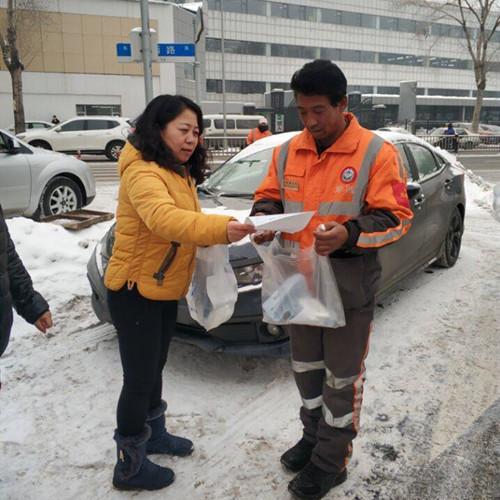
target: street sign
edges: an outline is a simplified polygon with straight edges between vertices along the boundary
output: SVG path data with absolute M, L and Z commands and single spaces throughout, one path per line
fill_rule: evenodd
M 132 47 L 131 43 L 117 43 L 116 46 L 116 52 L 118 59 L 119 62 L 131 62 L 132 60 Z
M 195 62 L 195 44 L 184 43 L 157 43 L 157 53 L 159 62 Z

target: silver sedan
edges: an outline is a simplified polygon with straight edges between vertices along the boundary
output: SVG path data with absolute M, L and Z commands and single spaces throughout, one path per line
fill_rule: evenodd
M 0 129 L 0 201 L 6 216 L 22 215 L 32 217 L 36 219 L 43 215 L 53 215 L 80 208 L 89 204 L 95 198 L 95 181 L 89 166 L 85 163 L 71 156 L 30 146 L 6 131 Z

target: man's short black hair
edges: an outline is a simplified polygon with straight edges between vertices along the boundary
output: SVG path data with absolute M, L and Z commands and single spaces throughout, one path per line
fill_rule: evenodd
M 298 92 L 305 95 L 323 95 L 328 97 L 332 105 L 337 105 L 344 96 L 345 98 L 347 91 L 347 81 L 345 76 L 341 69 L 334 63 L 329 60 L 317 59 L 309 63 L 306 63 L 301 69 L 295 72 L 291 80 L 291 88 L 297 96 Z

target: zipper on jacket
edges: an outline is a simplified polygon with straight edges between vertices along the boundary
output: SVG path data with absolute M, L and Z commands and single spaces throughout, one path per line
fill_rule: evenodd
M 158 286 L 162 286 L 166 272 L 172 264 L 177 252 L 180 243 L 176 242 L 171 242 L 171 247 L 168 252 L 163 261 L 159 269 L 153 276 L 156 280 Z

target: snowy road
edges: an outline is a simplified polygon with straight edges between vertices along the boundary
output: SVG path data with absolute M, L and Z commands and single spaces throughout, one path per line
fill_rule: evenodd
M 60 287 L 68 296 L 53 291 L 56 282 L 46 283 L 47 273 L 22 243 L 19 249 L 33 265 L 34 279 L 56 306 L 57 325 L 51 337 L 40 337 L 18 320 L 10 348 L 0 362 L 3 385 L 0 395 L 0 499 L 62 499 L 166 498 L 272 500 L 289 498 L 286 487 L 292 476 L 281 469 L 278 456 L 300 436 L 299 401 L 288 361 L 211 355 L 189 346 L 174 343 L 164 378 L 169 408 L 167 422 L 171 430 L 193 438 L 197 449 L 192 457 L 182 459 L 158 458 L 158 462 L 173 467 L 177 475 L 175 483 L 162 493 L 126 494 L 113 491 L 110 481 L 115 451 L 113 446 L 114 412 L 121 376 L 116 339 L 110 325 L 96 325 L 85 290 L 84 271 L 68 267 L 66 273 L 74 278 Z M 442 500 L 491 499 L 500 497 L 499 456 L 498 417 L 500 341 L 500 226 L 486 209 L 486 194 L 477 186 L 469 184 L 467 217 L 461 257 L 455 268 L 418 273 L 401 284 L 400 291 L 378 307 L 368 360 L 361 433 L 356 443 L 347 481 L 329 494 L 328 499 L 368 500 L 373 499 Z M 73 244 L 91 243 L 99 237 L 97 228 Z M 110 193 L 103 191 L 94 208 L 105 208 Z M 15 222 L 10 228 L 16 238 Z

